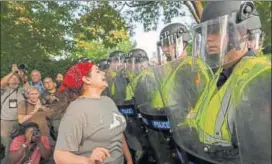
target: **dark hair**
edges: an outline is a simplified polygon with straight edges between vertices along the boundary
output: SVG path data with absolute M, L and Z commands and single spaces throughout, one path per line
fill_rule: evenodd
M 13 140 L 15 137 L 21 136 L 19 135 L 24 135 L 27 129 L 30 128 L 36 128 L 39 132 L 40 130 L 38 124 L 37 124 L 33 122 L 26 122 L 24 123 L 19 125 L 15 130 L 11 132 L 10 136 Z
M 51 79 L 53 82 L 53 79 L 49 76 L 44 77 L 42 80 L 49 79 Z

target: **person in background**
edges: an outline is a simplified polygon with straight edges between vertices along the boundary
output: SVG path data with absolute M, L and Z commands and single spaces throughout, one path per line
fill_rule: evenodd
M 26 122 L 21 125 L 19 130 L 12 137 L 13 139 L 9 149 L 9 158 L 10 164 L 39 164 L 41 159 L 48 160 L 50 155 L 50 145 L 48 140 L 42 136 L 41 137 L 39 127 L 36 123 L 30 122 Z
M 50 77 L 46 77 L 43 81 L 43 83 L 45 90 L 43 94 L 42 94 L 40 98 L 42 104 L 50 109 L 54 108 L 54 107 L 58 108 L 60 98 L 60 94 L 57 91 L 56 85 Z M 56 140 L 56 134 L 57 131 L 59 126 L 62 115 L 63 114 L 59 114 L 55 113 L 56 114 L 52 115 L 51 119 L 50 119 L 52 122 L 50 134 L 53 139 Z M 55 133 L 55 134 L 51 134 L 54 133 Z M 56 109 L 58 110 L 60 109 Z M 53 135 L 55 136 L 52 136 Z
M 41 94 L 45 91 L 44 90 L 43 84 L 41 79 L 41 75 L 40 71 L 36 70 L 33 70 L 31 73 L 31 81 L 29 83 L 30 86 L 33 86 L 39 89 L 40 94 Z
M 57 89 L 56 90 L 56 85 L 53 81 L 51 77 L 46 77 L 45 79 L 44 77 L 43 83 L 44 89 L 45 89 L 43 93 L 41 95 L 42 100 L 43 100 L 42 104 L 49 104 L 53 103 L 55 99 L 56 99 L 54 94 L 56 93 Z
M 32 86 L 31 85 L 26 93 L 27 100 L 26 98 L 26 100 L 19 103 L 18 110 L 18 122 L 21 124 L 23 124 L 27 122 L 31 122 L 36 123 L 39 127 L 41 135 L 41 136 L 43 139 L 44 140 L 50 141 L 49 138 L 50 133 L 47 121 L 48 117 L 49 118 L 53 115 L 55 111 L 46 107 L 41 104 L 39 97 L 40 96 L 38 88 Z
M 42 105 L 46 106 L 47 107 L 52 110 L 53 107 L 57 107 L 58 111 L 59 110 L 57 106 L 58 106 L 60 102 L 59 101 L 60 99 L 59 94 L 57 91 L 56 85 L 53 81 L 51 77 L 46 77 L 45 79 L 44 77 L 43 83 L 45 90 L 41 96 L 40 97 Z M 57 137 L 57 132 L 59 127 L 60 121 L 63 115 L 64 114 L 59 114 L 55 113 L 50 119 L 48 117 L 48 123 L 50 135 L 50 144 L 52 148 L 56 145 L 55 144 Z M 53 161 L 53 156 L 50 156 L 50 160 L 48 162 L 51 164 Z
M 60 73 L 59 72 L 56 76 L 56 88 L 59 88 L 63 80 L 63 75 Z
M 8 148 L 11 141 L 9 136 L 11 132 L 17 121 L 17 115 L 18 103 L 24 99 L 23 95 L 18 89 L 20 82 L 18 72 L 19 74 L 19 71 L 16 64 L 14 64 L 13 63 L 11 72 L 7 75 L 2 78 L 1 81 L 1 142 L 5 148 L 5 158 L 1 159 L 1 163 L 7 163 L 7 158 Z
M 71 67 L 67 72 L 59 91 L 62 92 L 65 90 L 76 90 L 83 91 L 78 98 L 69 105 L 62 119 L 60 124 L 57 142 L 54 153 L 54 159 L 57 164 L 94 164 L 97 162 L 108 164 L 123 164 L 124 160 L 123 156 L 125 155 L 127 163 L 132 164 L 131 156 L 125 139 L 123 133 L 126 127 L 126 123 L 125 119 L 119 111 L 113 101 L 108 97 L 100 95 L 107 86 L 107 83 L 105 79 L 105 73 L 99 70 L 99 68 L 91 62 L 89 61 L 79 63 Z

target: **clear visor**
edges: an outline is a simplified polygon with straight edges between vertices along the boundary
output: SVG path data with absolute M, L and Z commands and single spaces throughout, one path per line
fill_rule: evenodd
M 126 70 L 131 73 L 134 73 L 136 68 L 136 65 L 135 58 L 129 58 L 128 60 L 127 58 L 126 66 Z
M 255 32 L 253 32 L 253 33 L 249 35 L 247 44 L 248 48 L 253 50 L 256 51 L 260 50 L 262 48 L 265 34 L 260 30 L 259 30 Z
M 129 70 L 135 75 L 139 74 L 139 73 L 148 67 L 148 61 L 142 60 L 144 61 L 139 61 L 141 60 L 134 57 L 133 57 L 129 59 L 128 62 L 129 66 L 130 66 Z
M 122 67 L 123 69 L 125 65 L 124 61 L 121 60 L 120 57 L 113 57 L 108 59 L 109 63 L 109 70 L 112 71 L 118 71 L 122 69 Z
M 102 61 L 104 62 L 100 62 L 97 66 L 98 66 L 100 70 L 105 71 L 107 71 L 109 67 L 108 61 Z
M 171 61 L 178 58 L 183 56 L 184 45 L 182 36 L 178 37 L 174 35 L 171 35 L 165 38 L 161 38 L 160 42 L 161 48 L 163 54 L 167 59 L 167 61 Z
M 245 40 L 247 32 L 246 27 L 237 27 L 233 20 L 236 20 L 230 15 L 226 15 L 216 19 L 205 22 L 200 24 L 194 28 L 194 32 L 192 49 L 192 53 L 193 57 L 197 58 L 201 58 L 210 68 L 218 68 L 229 64 L 239 59 L 242 53 L 244 53 L 246 47 Z

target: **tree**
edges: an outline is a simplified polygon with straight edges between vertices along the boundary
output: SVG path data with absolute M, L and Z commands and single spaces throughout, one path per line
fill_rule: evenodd
M 118 42 L 120 42 L 125 39 L 128 39 L 129 37 L 125 20 L 124 19 L 119 12 L 114 9 L 109 3 L 109 2 L 106 1 L 98 3 L 97 1 L 91 10 L 85 14 L 81 16 L 81 17 L 77 23 L 78 24 L 78 28 L 80 32 L 76 35 L 76 39 L 80 41 L 92 41 L 101 42 L 103 43 L 105 47 L 112 47 L 116 46 Z
M 78 42 L 80 47 L 81 47 L 81 51 L 76 52 L 78 53 L 73 54 L 70 56 L 72 59 L 76 59 L 80 57 L 87 57 L 94 61 L 98 61 L 102 59 L 108 58 L 108 55 L 112 52 L 116 50 L 127 52 L 132 49 L 135 48 L 136 45 L 131 42 L 131 41 L 127 39 L 125 40 L 120 41 L 122 42 L 117 43 L 115 47 L 112 48 L 106 47 L 105 46 L 102 42 L 90 41 L 88 42 L 84 41 L 80 41 Z
M 4 74 L 8 72 L 11 64 L 16 63 L 18 64 L 23 63 L 29 65 L 37 65 L 37 62 L 41 60 L 49 60 L 48 56 L 52 55 L 55 56 L 60 54 L 62 50 L 71 51 L 74 49 L 74 43 L 66 36 L 73 36 L 73 27 L 74 21 L 72 11 L 77 8 L 77 4 L 73 2 L 43 2 L 39 1 L 29 2 L 17 2 L 11 1 L 9 2 L 1 2 L 1 73 Z
M 81 2 L 53 2 L 36 1 L 32 2 L 1 2 L 1 74 L 2 76 L 9 72 L 11 64 L 15 63 L 19 64 L 24 63 L 29 71 L 36 69 L 41 70 L 43 75 L 52 75 L 56 72 L 62 72 L 80 56 L 86 56 L 96 60 L 107 56 L 109 49 L 127 41 L 127 46 L 130 47 L 129 37 L 126 23 L 119 13 L 107 2 L 91 2 L 87 3 Z M 65 60 L 54 61 L 51 57 L 60 56 L 63 52 L 69 54 Z
M 203 3 L 205 6 L 206 2 L 194 1 L 144 1 L 146 2 L 140 1 L 125 1 L 127 2 L 122 2 L 122 3 L 130 8 L 126 12 L 125 10 L 124 15 L 127 15 L 126 19 L 128 19 L 130 23 L 133 23 L 134 21 L 142 23 L 144 26 L 145 31 L 155 30 L 157 27 L 158 22 L 160 21 L 159 19 L 162 15 L 164 23 L 170 23 L 172 18 L 177 16 L 191 16 L 194 23 L 199 23 L 203 8 Z M 189 11 L 189 15 L 186 11 L 187 10 Z
M 256 6 L 258 12 L 259 12 L 261 20 L 262 26 L 263 29 L 266 35 L 265 37 L 264 44 L 264 45 L 271 44 L 271 22 L 272 24 L 271 19 L 271 6 L 272 2 L 266 1 L 254 1 L 254 3 Z

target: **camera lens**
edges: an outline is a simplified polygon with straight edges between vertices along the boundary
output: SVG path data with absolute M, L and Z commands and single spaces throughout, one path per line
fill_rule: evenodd
M 19 67 L 19 69 L 25 69 L 25 65 L 24 64 L 20 64 Z
M 32 131 L 34 132 L 32 133 L 34 138 L 35 137 L 36 137 L 40 135 L 40 134 L 39 130 L 36 129 Z

